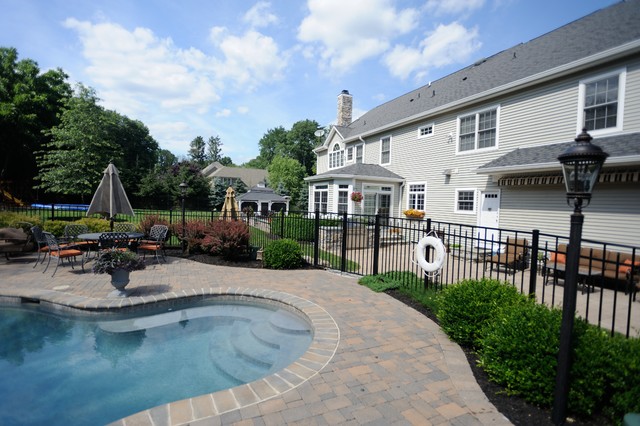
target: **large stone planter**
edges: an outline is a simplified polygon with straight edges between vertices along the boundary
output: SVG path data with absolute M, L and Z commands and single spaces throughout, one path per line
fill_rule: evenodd
M 129 277 L 130 271 L 123 269 L 115 269 L 111 275 L 111 283 L 115 288 L 121 292 L 124 292 L 125 287 L 130 281 Z

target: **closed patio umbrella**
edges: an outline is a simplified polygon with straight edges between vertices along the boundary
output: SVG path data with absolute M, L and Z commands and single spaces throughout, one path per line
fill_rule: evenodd
M 226 194 L 224 203 L 221 211 L 221 215 L 220 219 L 225 220 L 238 219 L 239 215 L 239 209 L 237 201 L 235 197 L 235 191 L 232 187 L 228 187 Z
M 110 220 L 111 230 L 113 230 L 113 220 L 118 213 L 134 216 L 135 214 L 133 210 L 120 180 L 117 168 L 110 162 L 108 166 L 104 171 L 104 175 L 92 199 L 87 212 L 87 216 L 98 213 L 107 216 Z

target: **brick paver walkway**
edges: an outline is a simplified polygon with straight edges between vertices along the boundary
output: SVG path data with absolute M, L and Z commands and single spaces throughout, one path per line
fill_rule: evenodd
M 74 271 L 68 266 L 60 267 L 54 278 L 51 269 L 44 275 L 42 265 L 32 268 L 34 257 L 0 262 L 0 296 L 36 298 L 65 305 L 91 308 L 109 306 L 113 308 L 124 305 L 220 292 L 240 287 L 287 293 L 320 306 L 335 322 L 338 328 L 337 350 L 320 371 L 285 391 L 259 398 L 244 407 L 219 414 L 208 396 L 178 402 L 137 414 L 116 423 L 123 425 L 274 425 L 289 424 L 312 425 L 511 425 L 487 399 L 476 382 L 462 350 L 448 339 L 435 323 L 393 298 L 358 285 L 356 278 L 321 270 L 278 271 L 262 269 L 234 268 L 206 265 L 182 259 L 170 258 L 167 264 L 149 266 L 146 270 L 132 273 L 129 298 L 114 298 L 108 276 Z M 208 412 L 202 408 L 203 403 L 214 406 Z

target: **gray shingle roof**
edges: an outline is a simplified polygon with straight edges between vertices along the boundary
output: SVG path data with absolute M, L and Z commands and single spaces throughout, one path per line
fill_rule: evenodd
M 373 133 L 396 122 L 434 110 L 477 95 L 576 61 L 635 40 L 640 39 L 640 0 L 627 0 L 598 11 L 525 43 L 519 44 L 449 75 L 401 96 L 369 111 L 348 126 L 339 128 L 340 133 L 348 140 L 364 134 Z
M 318 180 L 329 177 L 342 177 L 349 178 L 353 177 L 362 178 L 368 178 L 403 181 L 402 177 L 377 164 L 371 164 L 358 163 L 350 165 L 335 170 L 331 170 L 311 177 L 314 180 Z
M 477 169 L 477 173 L 506 172 L 512 172 L 529 169 L 541 168 L 547 165 L 551 168 L 560 169 L 560 164 L 557 157 L 575 142 L 568 141 L 549 145 L 516 149 L 504 155 L 481 166 Z M 605 137 L 593 138 L 592 143 L 603 149 L 610 156 L 605 164 L 622 164 L 627 158 L 629 164 L 640 164 L 640 133 L 631 133 L 627 134 Z
M 242 194 L 237 197 L 238 201 L 254 201 L 258 202 L 262 201 L 285 202 L 288 200 L 280 195 L 276 193 L 273 189 L 269 188 L 255 186 L 251 188 L 248 192 Z

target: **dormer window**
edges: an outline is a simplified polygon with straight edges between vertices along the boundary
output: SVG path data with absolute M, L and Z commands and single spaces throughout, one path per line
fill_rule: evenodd
M 344 166 L 344 151 L 341 147 L 337 142 L 333 147 L 332 150 L 329 154 L 329 169 L 339 168 Z

